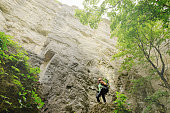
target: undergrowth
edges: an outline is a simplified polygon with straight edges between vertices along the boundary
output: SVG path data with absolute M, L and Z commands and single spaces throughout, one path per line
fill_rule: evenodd
M 32 67 L 28 62 L 29 57 L 27 56 L 27 52 L 15 42 L 12 39 L 12 37 L 2 32 L 0 32 L 0 88 L 1 86 L 0 95 L 0 112 L 3 113 L 38 113 L 39 109 L 43 107 L 44 103 L 38 95 L 38 90 L 37 92 L 38 84 L 38 76 L 36 76 L 40 73 L 40 69 L 37 67 Z

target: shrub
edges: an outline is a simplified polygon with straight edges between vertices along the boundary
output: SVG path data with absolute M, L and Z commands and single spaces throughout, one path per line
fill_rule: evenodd
M 127 105 L 130 105 L 126 103 L 126 101 L 127 97 L 125 95 L 118 92 L 116 92 L 116 97 L 117 99 L 113 102 L 116 103 L 116 107 L 114 109 L 114 113 L 131 113 L 131 109 L 130 111 L 127 107 Z
M 28 62 L 29 57 L 27 56 L 27 52 L 15 42 L 12 39 L 12 37 L 2 32 L 0 32 L 0 84 L 1 88 L 0 93 L 0 112 L 4 113 L 8 112 L 9 113 L 20 113 L 24 111 L 24 113 L 37 113 L 39 108 L 41 108 L 44 104 L 41 99 L 36 93 L 37 93 L 38 83 L 38 79 L 37 75 L 39 74 L 40 70 L 38 67 L 32 67 Z

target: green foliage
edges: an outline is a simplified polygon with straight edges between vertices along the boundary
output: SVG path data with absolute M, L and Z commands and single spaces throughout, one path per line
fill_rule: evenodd
M 44 101 L 43 103 L 40 97 L 38 97 L 38 96 L 32 89 L 32 96 L 34 99 L 36 104 L 37 103 L 38 104 L 37 108 L 39 109 L 43 107 L 44 103 Z
M 7 43 L 8 41 L 6 37 L 12 37 L 8 35 L 6 35 L 2 32 L 0 32 L 0 38 L 1 36 L 0 43 L 0 50 L 5 50 L 3 51 L 7 50 Z
M 75 15 L 79 18 L 81 23 L 85 25 L 88 25 L 89 24 L 91 28 L 97 28 L 98 26 L 98 24 L 101 20 L 101 18 L 105 10 L 104 11 L 105 4 L 103 4 L 99 7 L 94 6 L 98 4 L 100 0 L 85 0 L 83 3 L 85 9 L 79 10 L 81 9 L 76 9 L 76 11 Z M 95 7 L 89 7 L 89 5 L 92 6 L 92 5 Z
M 60 2 L 58 0 L 54 0 L 58 3 Z
M 169 97 L 169 93 L 166 91 L 161 91 L 159 90 L 157 91 L 153 94 L 152 95 L 147 97 L 148 98 L 144 99 L 152 104 L 152 102 L 158 102 L 158 98 L 159 99 L 166 96 L 167 97 Z
M 137 92 L 137 90 L 145 87 L 145 78 L 142 77 L 136 80 L 134 80 L 132 81 L 133 85 L 130 90 L 129 92 L 132 93 L 132 94 Z
M 157 77 L 149 76 L 145 77 L 141 77 L 135 80 L 131 80 L 132 84 L 132 87 L 130 87 L 129 93 L 132 93 L 130 94 L 135 96 L 136 94 L 136 96 L 141 94 L 141 92 L 145 92 L 146 93 L 145 96 L 147 96 L 144 101 L 147 103 L 146 107 L 144 109 L 144 113 L 147 113 L 154 112 L 154 109 L 152 109 L 156 107 L 154 106 L 158 107 L 160 112 L 165 112 L 166 108 L 165 107 L 165 103 L 161 103 L 161 100 L 165 100 L 169 101 L 167 100 L 169 97 L 169 92 L 164 90 L 159 90 L 154 92 L 153 88 L 152 90 L 151 88 L 149 92 L 147 91 L 146 90 L 147 87 L 152 87 L 150 83 L 150 80 L 157 79 Z
M 113 102 L 116 103 L 116 107 L 114 109 L 114 113 L 129 113 L 132 111 L 128 109 L 127 110 L 127 105 L 130 105 L 126 103 L 127 97 L 125 95 L 118 92 L 116 92 L 116 97 L 117 99 Z
M 120 51 L 113 55 L 113 59 L 124 58 L 122 65 L 121 70 L 125 70 L 125 69 L 129 71 L 134 65 L 139 64 L 150 63 L 153 68 L 161 78 L 167 88 L 170 88 L 168 82 L 164 76 L 165 68 L 165 59 L 162 54 L 169 54 L 169 49 L 163 53 L 161 49 L 167 44 L 167 48 L 169 44 L 169 32 L 168 28 L 169 22 L 169 4 L 168 0 L 158 0 L 160 1 L 152 0 L 104 0 L 101 5 L 98 2 L 102 0 L 85 0 L 83 4 L 85 9 L 81 10 L 76 10 L 76 15 L 80 20 L 80 22 L 86 25 L 89 24 L 93 28 L 97 28 L 98 23 L 101 21 L 101 18 L 106 12 L 108 17 L 111 22 L 110 26 L 111 30 L 111 37 L 118 37 L 117 43 L 117 47 Z M 161 64 L 161 68 L 157 67 Z
M 29 57 L 28 57 L 26 52 L 11 39 L 12 37 L 2 32 L 0 32 L 0 83 L 1 87 L 0 94 L 0 112 L 8 111 L 10 113 L 15 113 L 24 112 L 29 113 L 30 111 L 33 113 L 37 113 L 38 111 L 44 104 L 41 99 L 38 95 L 34 90 L 39 87 L 38 86 L 38 80 L 37 76 L 41 70 L 37 67 L 33 68 L 28 62 Z
M 130 87 L 129 93 L 133 94 L 137 94 L 137 92 L 141 90 L 146 88 L 146 84 L 149 83 L 150 80 L 153 79 L 152 76 L 147 76 L 149 77 L 141 77 L 137 79 L 133 80 L 131 80 L 132 84 L 133 84 L 132 87 Z
M 162 103 L 161 104 L 159 100 L 164 98 L 169 99 L 170 94 L 166 91 L 161 90 L 163 91 L 159 90 L 157 91 L 151 95 L 146 98 L 145 97 L 145 101 L 149 104 L 148 105 L 145 110 L 145 113 L 147 113 L 152 110 L 152 105 L 154 104 L 158 105 L 162 105 L 164 108 L 164 106 Z

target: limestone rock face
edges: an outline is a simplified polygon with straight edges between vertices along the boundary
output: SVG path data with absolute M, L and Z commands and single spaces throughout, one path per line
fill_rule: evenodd
M 141 76 L 148 75 L 148 73 L 144 73 L 142 68 L 135 67 L 135 69 L 130 72 L 123 71 L 120 75 L 117 71 L 122 60 L 111 61 L 112 55 L 117 51 L 115 47 L 116 42 L 116 38 L 110 39 L 110 34 L 109 21 L 104 19 L 100 24 L 98 29 L 94 30 L 87 26 L 82 25 L 74 16 L 74 11 L 77 7 L 72 7 L 58 3 L 54 0 L 0 0 L 0 30 L 10 35 L 14 36 L 14 40 L 18 41 L 28 52 L 30 57 L 30 63 L 34 66 L 38 66 L 42 69 L 40 75 L 41 91 L 45 104 L 41 111 L 44 113 L 86 113 L 95 111 L 101 106 L 96 104 L 96 86 L 98 77 L 106 77 L 110 83 L 110 91 L 107 95 L 107 102 L 111 103 L 115 90 L 125 93 L 130 97 L 129 101 L 133 107 L 133 111 L 137 113 L 142 113 L 147 105 L 145 101 L 145 98 L 154 92 L 154 91 L 163 88 L 157 85 L 158 81 L 152 81 L 152 84 L 145 82 L 141 89 L 138 90 L 135 95 L 128 94 L 133 80 L 140 78 Z M 153 110 L 153 113 L 163 113 L 168 108 L 169 104 L 166 100 L 161 101 L 161 105 L 156 105 Z M 111 104 L 105 106 L 110 111 L 112 110 L 110 106 Z
M 41 90 L 43 96 L 45 101 L 45 105 L 41 112 L 46 113 L 66 113 L 64 112 L 73 113 L 88 112 L 89 107 L 93 106 L 96 102 L 96 89 L 97 81 L 98 77 L 104 76 L 110 80 L 111 89 L 114 89 L 114 73 L 115 75 L 114 64 L 110 64 L 111 57 L 115 50 L 114 45 L 116 42 L 115 40 L 109 39 L 110 35 L 109 22 L 105 20 L 99 25 L 99 29 L 95 30 L 91 29 L 87 26 L 82 25 L 79 20 L 74 17 L 74 13 L 75 7 L 72 7 L 55 2 L 55 0 L 0 0 L 0 31 L 3 31 L 8 34 L 14 36 L 14 40 L 18 41 L 29 53 L 30 57 L 31 57 L 30 62 L 35 66 L 40 66 L 41 70 L 40 77 L 40 81 L 42 85 Z M 107 97 L 108 102 L 112 102 L 112 95 L 109 93 Z

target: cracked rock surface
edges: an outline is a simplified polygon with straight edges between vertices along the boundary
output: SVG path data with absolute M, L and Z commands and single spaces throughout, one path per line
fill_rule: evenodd
M 117 40 L 109 39 L 110 35 L 109 22 L 104 19 L 100 24 L 98 29 L 94 30 L 87 26 L 82 25 L 79 20 L 74 17 L 74 11 L 77 7 L 72 7 L 55 2 L 55 0 L 0 0 L 0 30 L 10 35 L 14 36 L 14 40 L 20 43 L 28 52 L 30 56 L 30 62 L 35 66 L 39 66 L 41 69 L 40 77 L 40 81 L 42 85 L 41 90 L 43 97 L 45 101 L 45 105 L 42 110 L 43 113 L 75 113 L 88 112 L 90 107 L 96 104 L 96 89 L 97 81 L 98 77 L 104 76 L 109 79 L 110 83 L 111 89 L 114 89 L 114 77 L 116 68 L 114 63 L 110 63 L 113 54 L 116 50 L 114 47 Z M 108 102 L 112 102 L 112 96 L 110 92 L 107 97 Z
M 147 106 L 145 99 L 148 96 L 152 94 L 156 91 L 162 89 L 158 84 L 161 80 L 152 80 L 151 83 L 144 81 L 144 85 L 138 89 L 136 95 L 129 94 L 130 88 L 132 85 L 132 80 L 136 80 L 139 78 L 149 75 L 149 69 L 144 69 L 141 65 L 135 66 L 130 72 L 124 71 L 119 74 L 118 69 L 123 59 L 111 61 L 113 53 L 117 52 L 116 46 L 116 38 L 110 39 L 110 32 L 109 21 L 105 19 L 100 23 L 98 29 L 94 30 L 87 26 L 82 25 L 74 15 L 74 11 L 77 7 L 72 7 L 59 3 L 54 0 L 0 0 L 0 31 L 5 32 L 6 34 L 14 36 L 14 40 L 16 41 L 28 51 L 30 59 L 30 63 L 34 66 L 40 67 L 41 71 L 39 80 L 41 84 L 41 91 L 45 105 L 40 112 L 45 113 L 82 113 L 97 112 L 98 108 L 103 108 L 99 111 L 102 112 L 106 109 L 110 112 L 112 112 L 112 101 L 114 98 L 115 90 L 124 93 L 128 96 L 128 102 L 132 107 L 134 113 L 143 113 Z M 106 97 L 108 104 L 97 104 L 96 99 L 96 86 L 98 77 L 106 77 L 110 83 L 110 90 Z M 152 105 L 153 109 L 150 113 L 169 113 L 170 109 L 169 108 L 170 104 L 166 98 L 160 101 L 161 105 Z M 168 66 L 170 61 L 167 58 Z

